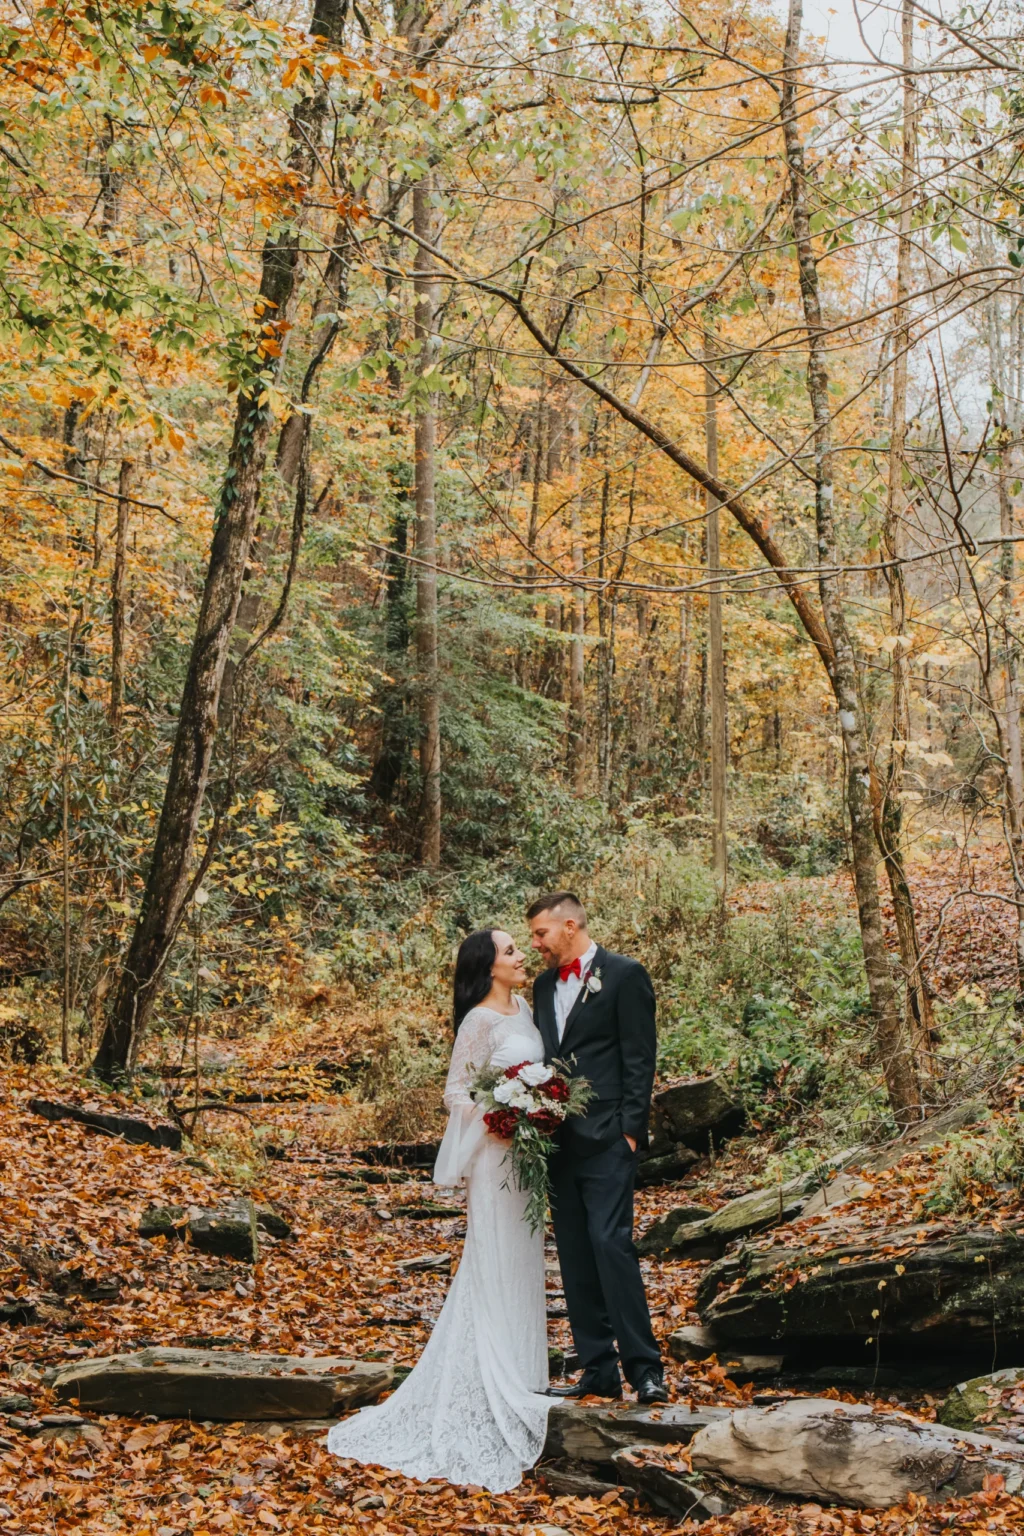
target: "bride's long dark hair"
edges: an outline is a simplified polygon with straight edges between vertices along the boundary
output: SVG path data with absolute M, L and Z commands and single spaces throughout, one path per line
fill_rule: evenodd
M 456 1034 L 465 1015 L 485 998 L 492 985 L 492 971 L 497 955 L 493 928 L 486 928 L 470 934 L 461 944 L 457 955 L 453 987 L 453 1026 Z

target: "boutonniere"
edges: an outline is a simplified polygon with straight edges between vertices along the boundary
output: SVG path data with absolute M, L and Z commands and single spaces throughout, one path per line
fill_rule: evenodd
M 597 967 L 592 972 L 588 973 L 585 984 L 587 994 L 597 994 L 602 990 L 603 984 L 601 976 L 601 968 Z

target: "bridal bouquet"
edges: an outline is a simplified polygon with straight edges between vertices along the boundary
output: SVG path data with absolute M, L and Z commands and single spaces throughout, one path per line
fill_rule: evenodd
M 470 1088 L 472 1099 L 485 1107 L 484 1122 L 491 1133 L 511 1144 L 505 1159 L 516 1187 L 528 1195 L 525 1219 L 534 1233 L 544 1227 L 549 1193 L 547 1158 L 554 1149 L 553 1135 L 568 1116 L 582 1113 L 594 1092 L 586 1078 L 570 1077 L 562 1062 L 552 1066 L 527 1061 L 504 1069 L 489 1067 L 478 1073 Z

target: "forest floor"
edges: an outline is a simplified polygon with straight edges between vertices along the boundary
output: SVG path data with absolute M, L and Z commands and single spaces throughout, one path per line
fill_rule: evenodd
M 384 1182 L 359 1189 L 344 1098 L 317 1079 L 316 1061 L 339 1042 L 313 1017 L 303 1030 L 243 1043 L 216 1041 L 216 1065 L 239 1083 L 309 1085 L 305 1101 L 251 1105 L 264 1147 L 275 1142 L 285 1155 L 269 1159 L 256 1150 L 248 1120 L 209 1114 L 209 1136 L 176 1153 L 95 1133 L 73 1122 L 50 1123 L 28 1109 L 31 1096 L 94 1103 L 99 1095 L 81 1077 L 48 1068 L 5 1068 L 0 1075 L 0 1286 L 5 1300 L 34 1302 L 37 1320 L 5 1326 L 0 1394 L 28 1394 L 37 1417 L 57 1406 L 41 1382 L 44 1369 L 84 1356 L 123 1353 L 149 1345 L 244 1347 L 269 1352 L 391 1359 L 400 1367 L 416 1363 L 450 1282 L 444 1273 L 403 1273 L 399 1260 L 460 1253 L 464 1217 L 417 1219 L 414 1207 L 427 1198 L 462 1207 L 460 1193 L 434 1190 L 424 1177 L 392 1171 Z M 379 1536 L 432 1532 L 514 1532 L 547 1525 L 578 1536 L 658 1536 L 681 1527 L 619 1501 L 556 1497 L 545 1486 L 542 1466 L 508 1496 L 428 1483 L 337 1461 L 317 1439 L 235 1425 L 95 1417 L 91 1435 L 66 1442 L 14 1427 L 0 1416 L 0 1534 L 62 1536 L 130 1530 L 138 1536 L 198 1536 L 249 1531 L 350 1531 Z M 699 1527 L 703 1536 L 801 1536 L 815 1532 L 934 1536 L 941 1531 L 1024 1532 L 1024 1502 L 995 1489 L 965 1500 L 876 1511 L 751 1505 Z M 138 1220 L 148 1205 L 215 1206 L 242 1191 L 280 1211 L 294 1227 L 290 1238 L 263 1238 L 256 1266 L 205 1257 L 182 1244 L 140 1238 Z M 970 955 L 992 954 L 990 986 L 1014 951 L 1001 927 L 1009 907 L 969 897 L 947 902 L 963 860 L 953 853 L 922 894 L 926 938 L 942 967 L 946 993 L 978 977 Z M 638 1228 L 684 1198 L 720 1202 L 755 1186 L 762 1157 L 749 1137 L 675 1187 L 640 1191 Z M 935 1167 L 928 1153 L 916 1153 L 879 1177 L 877 1194 L 840 1217 L 845 1229 L 879 1236 L 893 1224 L 917 1219 Z M 705 1263 L 647 1261 L 644 1266 L 659 1339 L 696 1318 L 692 1305 Z M 752 1398 L 714 1361 L 668 1367 L 669 1384 L 676 1399 L 739 1406 Z M 121 1293 L 112 1301 L 60 1295 L 60 1273 L 118 1278 Z M 808 902 L 848 904 L 849 886 L 838 876 L 800 884 Z M 995 853 L 970 886 L 1005 878 Z M 734 910 L 755 910 L 762 894 L 751 884 L 735 899 Z M 569 1347 L 568 1324 L 557 1315 L 550 1324 L 551 1343 Z M 928 1418 L 933 1400 L 885 1396 Z M 1009 1215 L 1005 1202 L 972 1218 L 998 1224 Z M 1006 1104 L 1024 1092 L 1024 1079 L 1001 1085 Z M 234 1163 L 222 1154 L 233 1136 L 246 1153 Z M 794 1230 L 806 1242 L 816 1235 L 806 1222 Z
M 981 986 L 988 995 L 1016 988 L 1015 915 L 1012 878 L 1004 839 L 994 831 L 988 836 L 973 836 L 968 847 L 916 848 L 907 863 L 926 975 L 938 996 L 952 998 L 964 985 Z M 795 927 L 812 914 L 820 924 L 856 913 L 852 874 L 846 866 L 832 874 L 787 881 L 795 894 L 792 917 Z M 749 881 L 736 887 L 729 896 L 729 909 L 734 916 L 775 911 L 781 887 L 777 877 Z M 895 927 L 887 885 L 879 883 L 890 940 L 895 947 Z M 944 825 L 938 830 L 943 841 L 950 841 Z

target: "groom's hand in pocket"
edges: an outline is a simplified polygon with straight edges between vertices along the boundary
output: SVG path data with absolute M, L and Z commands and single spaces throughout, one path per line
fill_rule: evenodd
M 637 1144 L 636 1139 L 628 1135 L 623 1135 L 631 1151 L 635 1153 L 637 1149 Z

